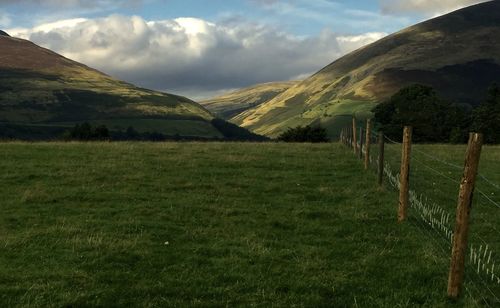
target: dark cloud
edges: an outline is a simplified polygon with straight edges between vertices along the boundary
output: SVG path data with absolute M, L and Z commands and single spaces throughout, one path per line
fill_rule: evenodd
M 26 38 L 71 58 L 101 70 L 109 74 L 144 87 L 198 96 L 208 92 L 242 87 L 262 82 L 293 79 L 300 75 L 314 72 L 347 52 L 380 38 L 384 34 L 376 33 L 357 36 L 339 36 L 332 32 L 326 31 L 317 36 L 304 38 L 285 33 L 258 23 L 236 22 L 214 24 L 203 20 L 191 18 L 148 22 L 139 17 L 129 17 L 114 15 L 109 17 L 100 19 L 62 21 L 30 29 L 18 30 L 12 34 Z

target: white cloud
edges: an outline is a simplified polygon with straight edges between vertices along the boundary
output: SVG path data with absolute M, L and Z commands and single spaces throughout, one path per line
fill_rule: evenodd
M 83 18 L 77 18 L 75 19 L 70 19 L 62 20 L 54 22 L 42 24 L 31 29 L 25 28 L 18 28 L 10 29 L 15 36 L 28 39 L 32 33 L 45 33 L 63 31 L 72 29 L 80 23 L 87 21 L 87 19 Z
M 339 36 L 337 39 L 339 43 L 339 46 L 344 53 L 354 50 L 362 46 L 368 45 L 368 44 L 378 40 L 386 36 L 386 33 L 378 32 L 371 32 L 373 33 L 368 33 L 360 35 L 350 36 Z
M 489 1 L 487 0 L 407 0 L 403 1 L 399 0 L 379 0 L 380 2 L 381 8 L 384 13 L 392 14 L 405 13 L 422 13 L 431 15 L 435 15 L 447 13 L 457 9 L 479 3 Z
M 210 93 L 223 89 L 242 87 L 262 82 L 293 79 L 306 73 L 316 71 L 348 52 L 381 38 L 385 33 L 370 33 L 354 36 L 341 36 L 326 30 L 316 37 L 301 37 L 278 31 L 263 24 L 245 22 L 213 23 L 194 18 L 179 18 L 171 20 L 147 21 L 137 16 L 128 17 L 119 15 L 113 15 L 105 18 L 93 19 L 74 19 L 39 25 L 29 29 L 13 29 L 7 30 L 11 35 L 29 39 L 43 46 L 116 77 L 145 87 L 201 97 L 205 93 Z

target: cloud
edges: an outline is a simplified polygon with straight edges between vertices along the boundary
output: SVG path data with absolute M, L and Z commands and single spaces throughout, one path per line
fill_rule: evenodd
M 374 32 L 372 33 L 368 33 L 360 35 L 350 36 L 340 36 L 336 38 L 339 43 L 339 47 L 341 48 L 341 52 L 347 53 L 360 47 L 367 45 L 384 37 L 387 34 L 378 32 Z
M 262 24 L 243 21 L 236 21 L 216 23 L 194 18 L 179 18 L 170 20 L 148 21 L 136 16 L 113 15 L 105 18 L 63 20 L 53 23 L 40 25 L 29 29 L 8 29 L 11 35 L 26 38 L 75 60 L 86 64 L 118 78 L 149 88 L 200 97 L 222 89 L 237 88 L 263 82 L 293 79 L 306 73 L 316 71 L 348 52 L 383 37 L 386 33 L 371 33 L 354 36 L 340 36 L 331 31 L 325 30 L 316 36 L 308 37 L 296 36 Z
M 489 1 L 487 0 L 408 0 L 404 1 L 398 0 L 380 0 L 380 5 L 383 13 L 390 14 L 422 13 L 425 14 L 434 15 L 447 13 L 457 9 L 479 3 Z

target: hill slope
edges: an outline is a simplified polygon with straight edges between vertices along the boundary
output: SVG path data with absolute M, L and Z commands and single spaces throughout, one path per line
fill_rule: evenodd
M 29 138 L 46 137 L 59 134 L 61 130 L 72 126 L 78 122 L 88 121 L 107 125 L 110 129 L 123 130 L 131 125 L 139 131 L 154 131 L 168 135 L 190 136 L 207 138 L 222 137 L 222 133 L 210 123 L 214 117 L 211 113 L 198 104 L 186 98 L 140 88 L 115 79 L 89 67 L 63 57 L 49 50 L 40 47 L 29 41 L 10 37 L 6 35 L 0 35 L 0 123 L 8 129 L 3 129 L 3 137 Z
M 249 109 L 259 106 L 259 105 L 268 101 L 287 90 L 294 85 L 298 83 L 298 81 L 291 81 L 287 82 L 278 82 L 266 83 L 242 89 L 214 98 L 200 102 L 200 104 L 215 114 L 225 119 L 229 119 Z
M 441 94 L 462 103 L 477 104 L 493 81 L 500 81 L 500 1 L 491 1 L 456 11 L 451 13 L 408 28 L 344 56 L 307 79 L 267 102 L 235 117 L 233 121 L 258 133 L 275 136 L 287 128 L 312 123 L 323 123 L 334 134 L 337 127 L 342 126 L 352 114 L 361 117 L 368 115 L 375 104 L 389 97 L 401 88 L 412 83 L 421 83 L 431 85 Z

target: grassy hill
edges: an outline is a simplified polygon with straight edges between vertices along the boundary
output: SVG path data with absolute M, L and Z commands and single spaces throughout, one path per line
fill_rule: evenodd
M 199 103 L 202 105 L 213 113 L 227 120 L 247 110 L 258 106 L 263 103 L 268 101 L 287 90 L 292 86 L 298 83 L 298 81 L 291 81 L 287 82 L 276 82 L 260 84 L 252 87 L 242 89 L 208 100 Z
M 198 104 L 186 98 L 178 96 L 145 89 L 115 79 L 89 67 L 63 57 L 49 50 L 40 47 L 28 41 L 0 34 L 0 127 L 1 137 L 45 139 L 56 136 L 76 123 L 86 121 L 105 125 L 112 130 L 124 130 L 131 125 L 139 132 L 154 131 L 168 135 L 175 135 L 208 138 L 223 137 L 223 133 L 211 124 L 214 117 L 210 112 Z
M 339 59 L 312 76 L 269 101 L 235 116 L 232 121 L 261 134 L 275 136 L 289 127 L 314 123 L 320 123 L 330 128 L 330 132 L 334 135 L 346 120 L 344 115 L 355 115 L 361 118 L 368 116 L 374 105 L 386 99 L 403 87 L 413 83 L 420 83 L 432 86 L 442 95 L 458 102 L 472 105 L 476 104 L 485 96 L 486 90 L 494 81 L 500 82 L 500 31 L 500 1 L 491 1 L 466 8 L 422 23 L 403 30 L 353 52 Z
M 446 284 L 450 256 L 425 234 L 432 231 L 429 227 L 421 229 L 411 223 L 396 224 L 397 193 L 389 189 L 381 190 L 376 186 L 376 174 L 362 171 L 361 163 L 348 149 L 339 145 L 203 143 L 4 143 L 0 147 L 0 166 L 3 191 L 0 206 L 0 306 L 176 306 L 375 307 L 476 307 L 482 299 L 466 292 L 457 304 L 446 299 Z M 484 149 L 481 171 L 498 182 L 498 146 Z M 457 161 L 463 158 L 463 146 L 446 146 L 443 153 L 454 153 Z M 473 209 L 479 215 L 481 206 Z

